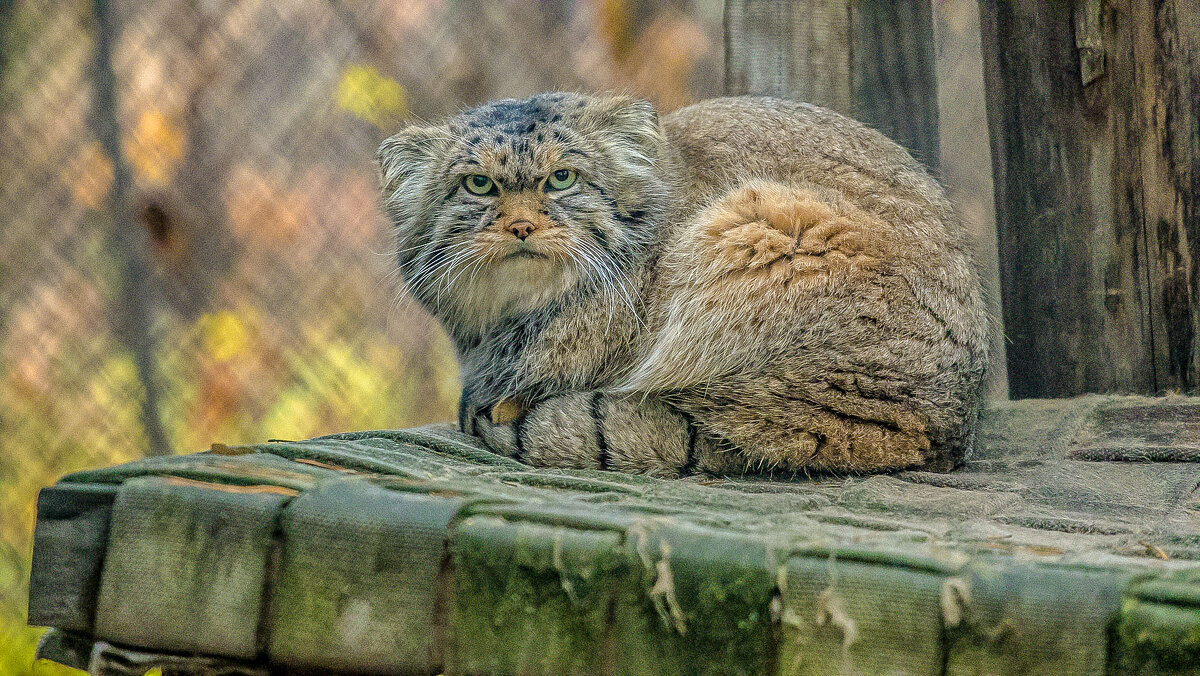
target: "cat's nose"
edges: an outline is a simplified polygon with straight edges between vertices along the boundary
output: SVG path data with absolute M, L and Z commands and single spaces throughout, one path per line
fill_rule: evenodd
M 522 240 L 526 239 L 535 229 L 534 225 L 531 221 L 525 220 L 521 220 L 511 223 L 509 226 L 510 231 L 518 238 Z

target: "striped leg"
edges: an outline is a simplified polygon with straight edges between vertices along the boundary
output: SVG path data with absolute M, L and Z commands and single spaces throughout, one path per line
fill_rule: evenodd
M 490 409 L 464 410 L 461 423 L 465 431 L 479 436 L 493 450 L 536 466 L 549 467 L 601 469 L 665 477 L 677 477 L 695 473 L 725 471 L 733 454 L 721 448 L 721 444 L 694 425 L 689 418 L 652 395 L 616 395 L 595 391 L 570 393 L 549 398 L 533 405 L 510 421 L 492 422 L 507 416 L 493 416 Z

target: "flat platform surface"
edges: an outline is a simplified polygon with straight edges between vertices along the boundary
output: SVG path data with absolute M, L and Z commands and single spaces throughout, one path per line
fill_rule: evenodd
M 975 454 L 959 472 L 846 477 L 692 477 L 670 481 L 605 472 L 534 469 L 495 454 L 447 427 L 351 433 L 304 441 L 232 447 L 69 475 L 41 495 L 31 589 L 30 622 L 59 628 L 45 643 L 43 655 L 109 674 L 168 659 L 218 658 L 247 671 L 301 669 L 352 673 L 649 674 L 784 674 L 1197 673 L 1200 660 L 1200 398 L 1086 397 L 1069 400 L 1029 400 L 995 404 L 984 415 Z

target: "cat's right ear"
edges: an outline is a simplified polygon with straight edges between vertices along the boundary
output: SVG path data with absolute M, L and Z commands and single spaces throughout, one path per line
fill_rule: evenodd
M 449 130 L 440 127 L 410 126 L 383 141 L 377 152 L 377 159 L 379 167 L 380 182 L 386 198 L 392 198 L 412 178 L 428 168 L 431 161 L 440 155 L 443 150 L 442 146 L 448 141 Z

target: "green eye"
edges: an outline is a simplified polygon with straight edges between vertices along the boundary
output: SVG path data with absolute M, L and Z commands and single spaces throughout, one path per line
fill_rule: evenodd
M 495 185 L 493 180 L 489 176 L 478 174 L 464 176 L 463 183 L 464 188 L 469 192 L 476 195 L 485 195 L 491 193 L 495 190 Z
M 575 170 L 565 169 L 561 169 L 554 172 L 547 178 L 546 185 L 546 190 L 564 190 L 572 186 L 576 182 L 577 176 Z

